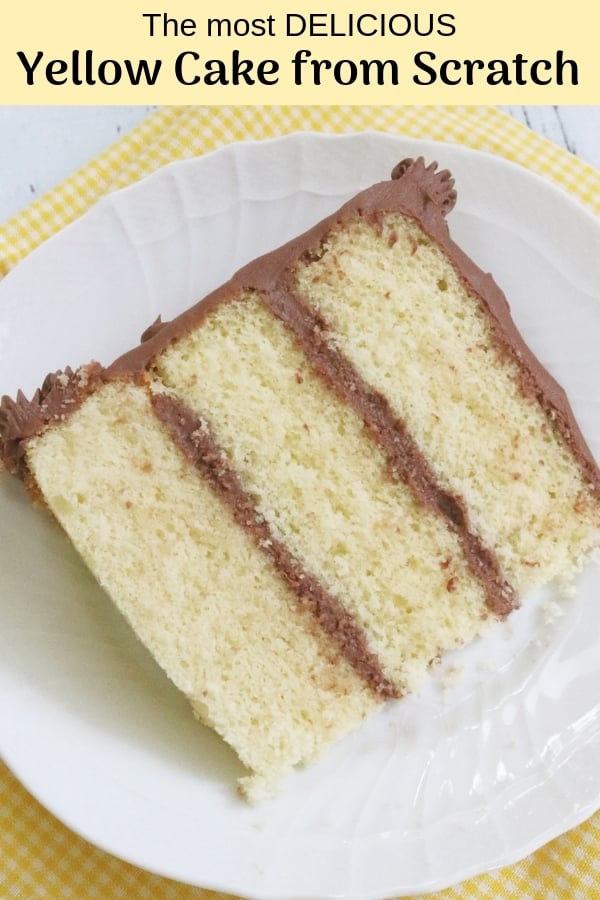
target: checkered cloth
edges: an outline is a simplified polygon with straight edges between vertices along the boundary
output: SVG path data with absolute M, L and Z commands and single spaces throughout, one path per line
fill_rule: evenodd
M 458 143 L 506 157 L 543 176 L 569 191 L 600 215 L 600 173 L 492 107 L 323 107 L 243 107 L 221 108 L 183 107 L 160 109 L 119 142 L 0 228 L 0 277 L 39 244 L 82 213 L 105 193 L 125 186 L 174 160 L 196 156 L 234 140 L 265 138 L 301 130 L 339 133 L 375 129 L 411 137 Z M 224 895 L 157 877 L 102 852 L 68 830 L 36 802 L 0 762 L 0 898 L 63 900 L 220 900 Z M 430 896 L 430 900 L 589 900 L 600 899 L 600 812 L 586 822 L 555 840 L 517 864 L 476 878 Z

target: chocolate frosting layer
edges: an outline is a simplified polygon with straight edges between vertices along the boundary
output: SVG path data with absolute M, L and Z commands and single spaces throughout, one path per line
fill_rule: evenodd
M 363 630 L 339 600 L 324 589 L 316 577 L 306 570 L 303 566 L 273 534 L 269 525 L 257 511 L 251 497 L 243 488 L 225 453 L 218 445 L 207 422 L 199 417 L 181 400 L 163 393 L 151 394 L 151 404 L 155 414 L 168 430 L 174 442 L 180 449 L 192 466 L 199 470 L 214 491 L 230 509 L 236 522 L 252 537 L 259 550 L 268 556 L 279 574 L 297 598 L 300 607 L 312 615 L 341 654 L 378 697 L 385 699 L 400 697 L 400 691 L 385 675 L 375 654 L 370 651 Z

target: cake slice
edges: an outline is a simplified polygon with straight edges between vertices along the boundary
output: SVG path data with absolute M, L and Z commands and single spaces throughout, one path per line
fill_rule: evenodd
M 564 393 L 522 342 L 501 291 L 451 240 L 445 218 L 456 200 L 450 173 L 411 159 L 396 167 L 391 180 L 372 186 L 299 238 L 247 265 L 222 287 L 169 323 L 154 323 L 139 346 L 105 369 L 95 364 L 49 376 L 32 400 L 3 398 L 0 415 L 1 457 L 58 520 L 95 576 L 199 716 L 232 746 L 249 771 L 240 786 L 252 799 L 272 790 L 291 767 L 312 759 L 386 701 L 416 689 L 434 658 L 479 636 L 487 619 L 506 617 L 526 593 L 547 583 L 571 580 L 600 540 L 600 474 L 575 421 Z

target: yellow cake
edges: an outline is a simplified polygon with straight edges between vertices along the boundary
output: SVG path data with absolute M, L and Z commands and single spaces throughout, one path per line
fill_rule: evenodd
M 271 790 L 294 765 L 307 762 L 385 702 L 417 688 L 432 660 L 479 635 L 487 619 L 506 616 L 526 593 L 544 584 L 571 580 L 598 543 L 600 531 L 600 474 L 576 425 L 565 395 L 522 342 L 499 287 L 451 241 L 445 219 L 456 199 L 450 174 L 417 160 L 400 163 L 391 179 L 366 190 L 304 235 L 243 268 L 225 285 L 169 323 L 155 322 L 138 347 L 105 369 L 92 364 L 50 376 L 32 400 L 3 398 L 0 416 L 0 444 L 5 465 L 26 482 L 57 519 L 95 576 L 199 716 L 232 746 L 249 771 L 241 787 L 253 799 Z

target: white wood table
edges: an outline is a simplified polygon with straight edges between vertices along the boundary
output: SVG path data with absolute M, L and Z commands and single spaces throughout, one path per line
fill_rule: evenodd
M 154 107 L 143 106 L 27 107 L 8 107 L 0 107 L 0 223 L 14 214 L 113 143 L 121 135 L 141 121 Z M 539 106 L 535 107 L 500 107 L 536 131 L 600 169 L 600 106 L 591 107 L 575 106 L 566 107 Z

